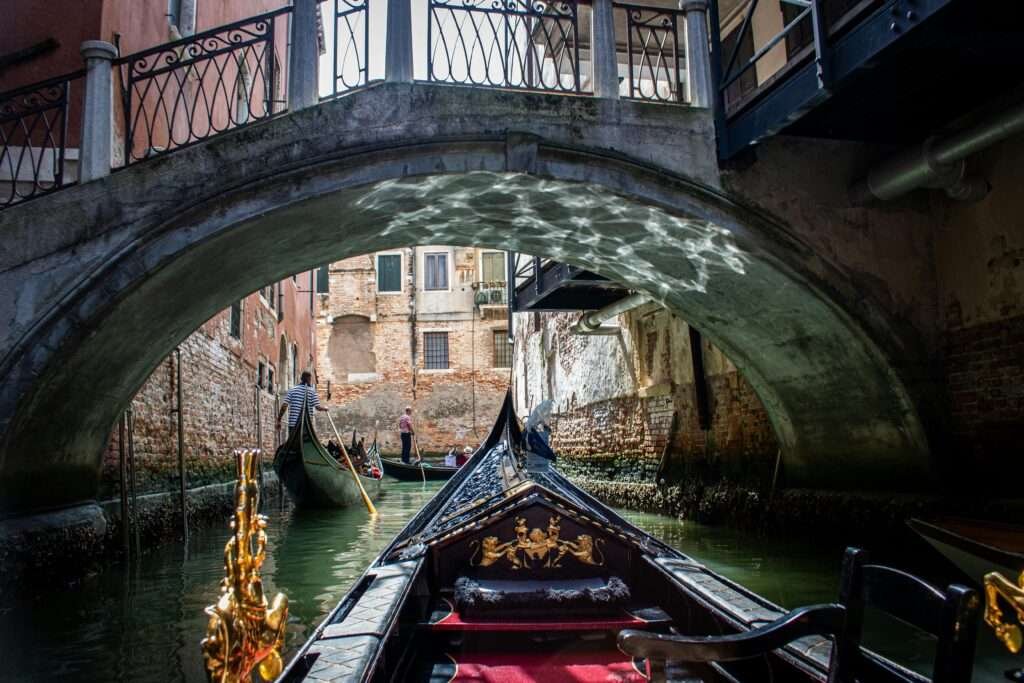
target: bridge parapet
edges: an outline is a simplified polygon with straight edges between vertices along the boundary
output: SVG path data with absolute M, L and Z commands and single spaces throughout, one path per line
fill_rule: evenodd
M 98 60 L 94 46 L 82 52 L 89 63 L 87 79 L 83 70 L 0 95 L 0 209 L 167 154 L 233 130 L 351 93 L 381 80 L 407 83 L 413 81 L 613 99 L 624 98 L 680 105 L 709 103 L 709 62 L 703 46 L 700 55 L 687 55 L 687 42 L 707 46 L 704 4 L 690 2 L 684 10 L 600 0 L 534 3 L 523 0 L 388 0 L 371 4 L 370 0 L 298 0 L 292 5 L 124 56 L 108 55 Z M 386 30 L 375 32 L 377 13 L 387 8 Z M 331 73 L 319 73 L 323 64 Z

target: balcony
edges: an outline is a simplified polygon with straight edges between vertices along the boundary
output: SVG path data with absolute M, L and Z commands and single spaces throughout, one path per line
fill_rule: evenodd
M 512 312 L 596 310 L 630 295 L 630 291 L 615 282 L 582 268 L 550 260 L 513 253 L 509 255 L 515 279 L 510 308 Z

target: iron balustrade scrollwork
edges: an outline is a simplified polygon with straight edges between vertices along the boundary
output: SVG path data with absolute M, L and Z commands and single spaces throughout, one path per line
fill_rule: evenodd
M 489 87 L 512 88 L 561 92 L 582 92 L 582 83 L 579 38 L 579 7 L 575 0 L 544 2 L 540 0 L 428 0 L 427 67 L 430 81 Z
M 369 0 L 333 0 L 333 94 L 337 94 L 360 87 L 368 83 L 369 32 Z
M 619 3 L 614 3 L 615 10 L 625 16 L 628 69 L 628 96 L 632 98 L 668 102 L 687 102 L 685 71 L 685 17 L 683 11 Z
M 75 93 L 75 113 L 80 116 L 80 95 L 85 74 L 83 70 L 0 94 L 0 209 L 15 203 L 43 195 L 75 182 L 76 178 L 67 170 L 69 114 Z
M 277 56 L 277 46 L 285 42 L 287 23 L 283 17 L 292 10 L 290 6 L 255 17 L 219 27 L 127 56 L 115 62 L 120 66 L 123 125 L 123 161 L 125 165 L 195 143 L 231 129 L 274 116 L 285 110 L 283 79 L 284 68 Z

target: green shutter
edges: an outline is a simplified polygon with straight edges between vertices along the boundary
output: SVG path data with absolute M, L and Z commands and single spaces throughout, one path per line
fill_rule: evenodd
M 401 256 L 397 254 L 379 255 L 378 260 L 377 283 L 379 292 L 397 292 L 401 291 Z
M 317 293 L 329 293 L 329 271 L 328 266 L 322 266 L 316 270 L 316 289 Z

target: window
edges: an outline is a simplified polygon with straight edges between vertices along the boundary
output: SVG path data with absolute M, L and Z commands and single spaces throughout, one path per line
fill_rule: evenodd
M 195 30 L 196 6 L 198 0 L 168 0 L 167 11 L 168 23 L 177 28 L 181 36 L 189 36 L 193 34 Z
M 725 102 L 727 108 L 737 104 L 744 96 L 757 88 L 756 64 L 753 64 L 735 81 L 728 86 L 725 92 Z M 740 46 L 729 77 L 731 77 L 747 64 L 754 55 L 754 50 L 752 29 L 748 29 Z M 722 68 L 725 69 L 736 45 L 741 28 L 737 28 L 721 40 Z
M 481 280 L 485 282 L 505 282 L 505 255 L 501 252 L 486 252 L 482 254 L 482 267 Z
M 495 330 L 493 333 L 493 367 L 498 368 L 510 368 L 512 364 L 512 346 L 508 341 L 508 335 L 506 330 Z
M 293 344 L 291 351 L 291 369 L 292 373 L 291 382 L 293 386 L 297 384 L 299 379 L 298 356 L 298 350 L 297 345 Z
M 401 264 L 402 259 L 400 254 L 381 254 L 377 256 L 377 290 L 382 293 L 402 291 Z
M 270 394 L 274 393 L 274 371 L 273 367 L 268 367 L 267 376 L 267 389 Z
M 258 388 L 264 388 L 264 383 L 266 368 L 265 362 L 261 361 L 258 363 L 257 384 Z
M 423 334 L 424 346 L 424 365 L 425 369 L 449 369 L 449 357 L 448 336 L 448 332 L 426 332 Z
M 268 305 L 272 310 L 276 308 L 275 284 L 270 284 L 265 287 L 260 289 L 259 293 L 261 297 Z
M 785 40 L 786 46 L 787 60 L 791 59 L 804 48 L 813 43 L 813 30 L 811 17 L 807 16 L 803 19 L 787 33 Z M 784 25 L 789 26 L 806 8 L 783 0 L 781 3 Z
M 329 266 L 322 266 L 316 270 L 316 292 L 322 294 L 329 293 Z
M 242 301 L 237 301 L 231 305 L 229 319 L 229 332 L 230 336 L 236 339 L 241 339 L 242 315 Z
M 448 290 L 448 278 L 447 253 L 427 253 L 425 256 L 425 263 L 424 286 L 426 290 Z

